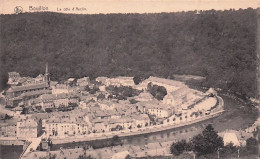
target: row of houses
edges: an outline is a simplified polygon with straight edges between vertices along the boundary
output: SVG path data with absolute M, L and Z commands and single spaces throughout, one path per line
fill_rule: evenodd
M 46 133 L 46 135 L 51 136 L 56 136 L 60 137 L 71 136 L 84 135 L 89 133 L 89 126 L 83 119 L 79 118 L 72 118 L 68 117 L 70 118 L 54 118 L 46 119 L 44 122 L 44 129 Z
M 15 137 L 23 139 L 30 138 L 35 138 L 41 135 L 42 133 L 42 120 L 38 120 L 31 118 L 28 118 L 24 119 L 14 119 L 5 121 L 0 123 L 0 137 Z
M 178 124 L 184 122 L 191 121 L 198 118 L 202 116 L 209 115 L 210 111 L 211 113 L 212 108 L 216 107 L 216 106 L 218 103 L 218 99 L 215 97 L 209 97 L 204 99 L 192 107 L 192 108 L 180 111 L 177 111 L 170 116 L 166 119 L 163 120 L 163 124 Z
M 109 119 L 110 120 L 104 119 L 95 119 L 90 122 L 93 124 L 92 128 L 92 132 L 97 133 L 108 132 L 121 130 L 130 129 L 128 130 L 149 126 L 150 124 L 150 120 L 147 114 L 133 114 L 130 116 L 125 116 L 117 119 L 113 118 Z
M 35 99 L 29 100 L 27 104 L 28 106 L 32 106 L 36 107 L 38 106 L 42 108 L 44 110 L 51 108 L 67 107 L 71 104 L 75 104 L 77 107 L 79 104 L 79 97 L 77 95 L 73 94 L 70 94 L 62 93 L 60 94 L 44 94 L 40 96 L 41 97 Z

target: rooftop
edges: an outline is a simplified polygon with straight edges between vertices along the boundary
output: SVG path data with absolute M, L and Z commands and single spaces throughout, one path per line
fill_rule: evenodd
M 147 79 L 143 81 L 154 82 L 155 82 L 164 84 L 174 86 L 182 86 L 185 84 L 182 82 L 169 79 L 162 78 L 151 76 Z
M 10 92 L 15 92 L 29 90 L 34 89 L 38 89 L 45 88 L 49 87 L 47 83 L 41 83 L 37 84 L 30 84 L 22 86 L 13 86 L 9 89 L 7 90 Z

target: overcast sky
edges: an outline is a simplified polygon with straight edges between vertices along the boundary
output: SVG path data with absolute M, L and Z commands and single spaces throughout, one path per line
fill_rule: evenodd
M 42 11 L 45 9 L 45 11 L 60 12 L 64 13 L 85 14 L 110 13 L 148 13 L 171 12 L 183 11 L 196 10 L 208 10 L 212 9 L 219 10 L 229 9 L 231 8 L 238 9 L 240 8 L 245 9 L 249 7 L 256 8 L 260 5 L 259 0 L 1 0 L 0 11 L 3 14 L 13 14 L 15 6 L 21 6 L 24 12 L 29 12 Z

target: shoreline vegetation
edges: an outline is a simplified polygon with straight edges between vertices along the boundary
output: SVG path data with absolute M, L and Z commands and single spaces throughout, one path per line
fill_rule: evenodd
M 16 15 L 0 15 L 1 29 L 1 70 L 0 75 L 1 89 L 6 88 L 7 72 L 13 71 L 20 72 L 22 76 L 36 76 L 47 61 L 49 63 L 52 80 L 61 81 L 70 77 L 80 78 L 82 75 L 86 75 L 93 79 L 96 77 L 103 76 L 113 77 L 118 76 L 128 76 L 141 77 L 154 76 L 173 79 L 176 74 L 182 75 L 187 74 L 202 76 L 206 79 L 197 83 L 199 86 L 219 88 L 230 92 L 245 99 L 250 97 L 257 98 L 257 82 L 256 78 L 257 54 L 256 46 L 257 10 L 249 8 L 247 9 L 218 11 L 214 10 L 171 13 L 147 14 L 120 14 L 76 15 L 52 13 L 27 13 Z

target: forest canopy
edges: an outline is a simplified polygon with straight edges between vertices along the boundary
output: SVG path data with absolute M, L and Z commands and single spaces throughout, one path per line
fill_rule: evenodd
M 145 76 L 150 75 L 167 78 L 175 74 L 184 74 L 199 75 L 207 78 L 202 84 L 209 87 L 216 87 L 228 90 L 249 97 L 256 96 L 256 69 L 257 65 L 256 56 L 256 39 L 257 17 L 256 10 L 250 8 L 243 10 L 233 10 L 217 11 L 213 10 L 207 11 L 196 11 L 172 13 L 144 14 L 114 14 L 78 15 L 51 13 L 25 13 L 17 15 L 0 15 L 1 45 L 0 53 L 1 73 L 1 86 L 3 90 L 8 71 L 17 71 L 23 76 L 36 76 L 44 71 L 45 63 L 48 62 L 52 80 L 62 80 L 69 77 L 73 77 L 77 78 L 87 76 L 94 78 L 98 76 Z

